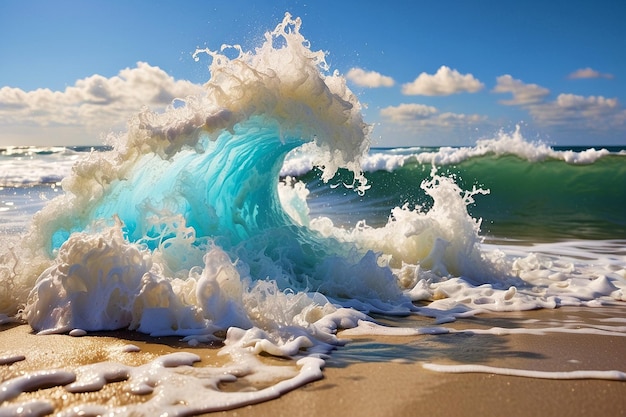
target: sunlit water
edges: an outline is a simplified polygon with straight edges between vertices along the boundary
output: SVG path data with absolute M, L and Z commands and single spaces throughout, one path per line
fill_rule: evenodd
M 144 110 L 131 119 L 128 131 L 104 149 L 7 149 L 2 153 L 0 311 L 3 322 L 24 321 L 40 334 L 67 333 L 78 336 L 95 331 L 125 329 L 153 336 L 177 336 L 189 344 L 223 343 L 222 354 L 231 356 L 233 363 L 219 368 L 189 367 L 202 359 L 184 351 L 135 367 L 113 364 L 87 365 L 76 370 L 44 370 L 24 378 L 10 378 L 0 385 L 1 399 L 11 402 L 0 413 L 6 416 L 25 406 L 36 415 L 50 413 L 52 405 L 43 399 L 21 404 L 20 393 L 42 386 L 63 385 L 70 391 L 98 391 L 111 380 L 126 380 L 131 393 L 152 396 L 143 403 L 110 408 L 103 404 L 81 404 L 63 415 L 122 413 L 186 415 L 265 401 L 321 377 L 326 356 L 343 343 L 335 333 L 382 335 L 448 334 L 455 319 L 489 313 L 499 314 L 541 308 L 610 306 L 626 300 L 625 152 L 621 149 L 557 149 L 525 141 L 518 129 L 464 148 L 369 150 L 369 126 L 363 122 L 358 101 L 340 75 L 329 72 L 323 52 L 312 51 L 300 33 L 300 21 L 287 16 L 255 52 L 197 51 L 212 56 L 206 97 L 188 97 L 160 114 Z M 432 318 L 435 325 L 422 328 L 383 325 L 372 317 L 419 316 Z M 223 392 L 219 383 L 251 375 L 269 385 L 256 391 Z M 276 368 L 259 361 L 260 354 L 293 359 L 293 366 Z M 429 368 L 441 371 L 497 372 L 491 368 L 445 368 L 432 363 Z M 581 377 L 621 379 L 624 374 L 591 371 Z M 545 374 L 501 370 L 537 377 L 570 378 L 580 374 Z M 19 351 L 5 357 L 6 364 L 23 359 Z M 613 335 L 626 334 L 624 327 L 614 326 Z

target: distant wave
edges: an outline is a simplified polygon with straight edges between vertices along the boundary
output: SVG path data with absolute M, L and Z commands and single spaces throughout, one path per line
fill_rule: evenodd
M 373 148 L 362 162 L 362 169 L 367 172 L 372 172 L 380 170 L 391 171 L 412 163 L 428 165 L 443 166 L 458 164 L 471 159 L 486 156 L 500 157 L 505 156 L 515 156 L 529 162 L 540 162 L 548 160 L 559 160 L 569 164 L 577 165 L 592 164 L 600 159 L 611 155 L 626 157 L 626 149 L 622 147 L 603 147 L 598 149 L 591 147 L 579 147 L 567 148 L 553 147 L 540 142 L 529 142 L 523 136 L 518 126 L 515 131 L 511 133 L 499 132 L 496 138 L 478 140 L 474 146 L 456 147 L 414 147 L 392 148 Z M 296 176 L 301 175 L 313 169 L 314 163 L 310 156 L 305 153 L 298 151 L 288 157 L 281 171 L 281 176 Z

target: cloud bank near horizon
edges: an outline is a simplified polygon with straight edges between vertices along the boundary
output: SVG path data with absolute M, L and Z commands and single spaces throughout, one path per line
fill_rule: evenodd
M 28 91 L 8 86 L 0 88 L 0 124 L 4 132 L 0 139 L 0 146 L 100 144 L 108 133 L 125 130 L 128 119 L 146 106 L 154 110 L 164 109 L 176 99 L 205 93 L 203 86 L 184 80 L 177 80 L 158 67 L 139 61 L 135 67 L 122 69 L 117 75 L 108 78 L 97 74 L 79 80 L 62 91 L 43 89 Z M 590 131 L 624 130 L 626 123 L 626 111 L 616 98 L 561 93 L 554 96 L 549 89 L 534 83 L 527 83 L 508 74 L 497 77 L 489 93 L 497 95 L 509 95 L 510 98 L 494 100 L 498 105 L 517 108 L 527 113 L 534 124 L 540 128 L 558 127 L 563 130 L 586 129 Z M 393 89 L 406 97 L 442 97 L 460 93 L 477 94 L 485 90 L 485 84 L 471 74 L 464 74 L 442 65 L 434 74 L 421 73 L 411 82 L 401 83 L 389 76 L 374 71 L 353 67 L 346 74 L 346 79 L 353 85 L 370 89 L 382 88 Z M 449 132 L 453 129 L 464 131 L 482 126 L 500 127 L 486 114 L 446 111 L 429 104 L 399 100 L 380 107 L 376 116 L 392 130 L 411 133 L 434 132 L 438 129 Z M 585 68 L 568 74 L 569 79 L 599 78 L 612 79 L 611 74 L 604 74 L 590 68 Z
M 5 129 L 0 146 L 36 144 L 46 140 L 42 135 L 48 136 L 49 145 L 96 144 L 103 141 L 103 136 L 112 131 L 125 129 L 127 120 L 146 106 L 154 110 L 162 109 L 171 104 L 174 99 L 204 93 L 202 86 L 183 80 L 176 80 L 160 68 L 144 62 L 138 62 L 135 68 L 124 68 L 115 76 L 107 78 L 97 74 L 86 78 L 77 80 L 74 85 L 66 87 L 64 91 L 53 91 L 49 89 L 38 89 L 30 91 L 5 86 L 0 89 L 0 124 Z M 52 138 L 62 138 L 63 143 L 53 143 Z

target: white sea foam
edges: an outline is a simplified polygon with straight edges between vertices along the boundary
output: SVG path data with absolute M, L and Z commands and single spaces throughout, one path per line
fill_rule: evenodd
M 530 335 L 541 336 L 553 333 L 563 333 L 581 335 L 608 336 L 615 337 L 626 337 L 626 326 L 606 326 L 590 325 L 580 321 L 574 321 L 570 323 L 564 323 L 558 327 L 535 327 L 529 328 L 525 327 L 505 328 L 500 327 L 482 328 L 465 328 L 460 330 L 441 326 L 417 327 L 400 327 L 384 326 L 372 321 L 367 321 L 361 320 L 356 327 L 341 331 L 341 337 L 368 336 L 409 336 L 451 334 L 492 335 L 500 336 L 511 335 Z
M 380 150 L 373 149 L 362 159 L 361 166 L 364 172 L 385 171 L 391 172 L 411 163 L 415 163 L 438 166 L 459 164 L 470 159 L 487 156 L 501 157 L 511 155 L 532 162 L 539 162 L 549 160 L 559 160 L 569 164 L 580 165 L 594 163 L 598 160 L 609 155 L 625 155 L 623 151 L 614 154 L 604 148 L 597 149 L 592 148 L 579 151 L 569 150 L 557 150 L 545 143 L 539 141 L 531 142 L 524 138 L 519 125 L 513 132 L 499 131 L 494 138 L 479 139 L 473 146 L 459 147 L 423 148 L 418 147 Z M 294 153 L 287 158 L 281 172 L 281 176 L 297 176 L 308 172 L 315 166 L 311 156 L 302 151 Z
M 0 410 L 0 417 L 12 417 L 16 416 L 25 417 L 36 417 L 48 415 L 54 411 L 54 407 L 49 402 L 40 400 L 34 400 L 17 404 L 4 405 Z
M 13 399 L 23 392 L 27 392 L 36 390 L 40 388 L 56 385 L 65 385 L 74 382 L 75 378 L 74 373 L 62 370 L 42 370 L 33 372 L 4 381 L 0 385 L 0 403 Z
M 501 375 L 545 379 L 557 379 L 561 380 L 580 379 L 626 380 L 626 372 L 615 370 L 604 371 L 594 370 L 564 371 L 556 371 L 552 372 L 546 371 L 527 370 L 495 367 L 490 366 L 469 364 L 467 365 L 445 365 L 429 363 L 424 363 L 423 367 L 429 370 L 448 373 L 485 373 Z
M 82 154 L 81 152 L 75 152 L 61 148 L 54 151 L 48 154 L 38 154 L 42 149 L 28 148 L 28 152 L 24 152 L 23 148 L 21 153 L 7 151 L 0 154 L 0 165 L 2 168 L 0 175 L 0 187 L 26 187 L 36 185 L 46 184 L 58 186 L 62 180 L 64 178 L 71 174 L 72 167 L 76 161 L 80 159 Z
M 3 354 L 0 358 L 0 365 L 5 365 L 10 364 L 21 361 L 25 359 L 25 356 L 21 354 Z
M 224 51 L 204 51 L 213 58 L 207 97 L 190 97 L 160 115 L 146 110 L 132 120 L 127 135 L 112 139 L 113 150 L 74 161 L 70 174 L 61 181 L 65 194 L 51 201 L 35 218 L 28 234 L 2 252 L 0 312 L 8 317 L 17 313 L 40 333 L 73 333 L 112 329 L 129 329 L 156 336 L 177 334 L 193 345 L 220 339 L 235 363 L 216 369 L 193 366 L 202 359 L 189 353 L 163 357 L 137 368 L 114 364 L 98 364 L 69 371 L 40 371 L 5 381 L 0 389 L 8 400 L 45 384 L 70 385 L 70 390 L 96 390 L 115 380 L 127 380 L 129 392 L 152 397 L 143 404 L 111 411 L 104 405 L 83 404 L 59 415 L 114 413 L 153 415 L 156 410 L 174 415 L 214 411 L 266 400 L 321 377 L 323 358 L 343 342 L 337 336 L 338 329 L 381 331 L 376 326 L 365 327 L 370 312 L 432 316 L 439 325 L 487 311 L 514 311 L 570 305 L 589 306 L 625 300 L 626 261 L 623 252 L 590 262 L 586 252 L 555 253 L 564 247 L 514 248 L 508 251 L 483 245 L 479 232 L 480 220 L 472 218 L 466 209 L 484 189 L 462 190 L 453 179 L 433 172 L 421 187 L 435 202 L 430 210 L 405 206 L 392 209 L 388 223 L 377 229 L 362 223 L 350 230 L 338 228 L 327 218 L 311 219 L 306 202 L 307 188 L 291 179 L 264 194 L 279 193 L 283 209 L 294 221 L 274 224 L 258 233 L 259 224 L 245 220 L 270 213 L 284 220 L 283 212 L 267 206 L 244 206 L 243 201 L 259 187 L 253 180 L 263 174 L 254 166 L 243 181 L 228 182 L 218 171 L 209 186 L 220 198 L 209 208 L 204 195 L 180 202 L 180 193 L 166 193 L 160 202 L 150 191 L 161 187 L 177 191 L 200 180 L 190 170 L 172 178 L 157 175 L 186 164 L 190 158 L 224 145 L 226 152 L 217 154 L 235 168 L 238 156 L 252 152 L 249 148 L 227 148 L 223 141 L 248 128 L 254 130 L 255 145 L 292 148 L 306 142 L 283 166 L 283 175 L 303 172 L 318 165 L 327 181 L 342 167 L 354 171 L 360 192 L 367 188 L 361 168 L 392 170 L 411 158 L 425 164 L 452 164 L 474 156 L 514 154 L 532 160 L 559 158 L 572 163 L 589 163 L 607 152 L 556 153 L 548 146 L 524 142 L 519 131 L 463 149 L 443 148 L 435 152 L 373 154 L 367 158 L 369 128 L 362 121 L 359 103 L 338 74 L 322 75 L 327 69 L 323 52 L 312 52 L 299 32 L 300 21 L 287 15 L 255 53 L 235 49 L 238 57 L 230 59 Z M 218 382 L 231 382 L 244 376 L 269 386 L 254 392 L 227 393 L 216 389 Z M 295 367 L 268 367 L 259 360 L 260 353 L 295 359 Z M 144 216 L 124 224 L 121 213 L 100 213 L 103 199 L 116 211 L 137 210 Z M 396 330 L 408 334 L 434 334 L 450 332 L 438 327 Z M 232 234 L 199 236 L 198 230 L 216 232 L 225 216 Z M 260 118 L 270 124 L 270 139 L 258 133 Z M 39 413 L 49 409 L 42 402 L 19 405 Z M 128 200 L 118 201 L 119 184 L 129 184 Z M 204 208 L 194 226 L 186 220 L 200 207 Z M 141 238 L 132 241 L 128 235 L 137 230 Z M 621 327 L 595 330 L 621 332 Z M 219 194 L 226 183 L 230 195 Z M 283 135 L 275 144 L 275 131 Z M 216 213 L 222 207 L 227 216 Z
M 317 365 L 301 374 L 296 371 L 279 386 L 286 390 L 320 377 L 323 361 L 314 358 L 341 344 L 334 334 L 339 329 L 349 329 L 341 335 L 434 335 L 455 332 L 449 328 L 439 327 L 389 329 L 373 324 L 364 314 L 352 309 L 339 309 L 335 303 L 320 294 L 282 292 L 271 282 L 252 283 L 247 271 L 233 263 L 225 252 L 217 247 L 203 248 L 204 268 L 188 270 L 186 279 L 168 279 L 163 273 L 167 257 L 160 249 L 151 252 L 124 239 L 122 227 L 118 224 L 74 235 L 59 249 L 55 264 L 42 274 L 33 293 L 39 295 L 27 316 L 33 327 L 55 332 L 115 325 L 153 334 L 180 334 L 193 344 L 213 340 L 213 330 L 229 328 L 224 352 L 241 358 L 241 348 L 247 356 L 263 353 L 290 357 L 308 351 Z M 483 245 L 478 234 L 478 222 L 466 213 L 465 207 L 479 190 L 464 193 L 452 180 L 434 174 L 423 186 L 434 197 L 435 205 L 427 213 L 417 209 L 397 208 L 386 226 L 376 229 L 362 225 L 350 231 L 334 228 L 329 219 L 308 219 L 306 204 L 307 190 L 296 183 L 282 185 L 282 200 L 297 220 L 330 237 L 380 251 L 384 256 L 372 260 L 389 266 L 400 290 L 410 299 L 429 301 L 428 307 L 415 307 L 414 312 L 435 318 L 439 324 L 488 311 L 514 311 L 570 305 L 594 305 L 624 299 L 625 254 L 598 247 L 594 249 L 606 257 L 598 263 L 587 262 L 593 244 L 582 242 L 578 248 L 574 243 L 511 247 L 508 252 L 497 246 Z M 190 399 L 174 389 L 163 400 L 190 404 L 188 408 L 170 409 L 172 413 L 221 409 L 227 401 L 240 405 L 272 398 L 277 392 L 262 391 L 256 394 L 218 396 L 214 402 L 198 401 L 197 395 Z M 620 336 L 626 334 L 623 326 L 608 326 L 602 329 L 576 329 L 564 327 L 548 327 L 541 329 L 471 329 L 463 331 L 479 334 L 543 334 L 551 332 L 565 332 Z M 83 371 L 92 374 L 79 386 L 95 389 L 110 380 L 117 380 L 132 373 L 129 368 L 112 365 Z M 350 281 L 350 277 L 361 277 L 365 272 L 342 271 L 339 275 L 346 278 L 342 284 L 348 288 L 366 283 L 364 291 L 382 282 Z M 37 305 L 46 305 L 50 296 L 58 300 L 52 316 Z M 155 400 L 136 410 L 145 413 L 166 403 Z M 274 372 L 257 364 L 250 367 L 262 378 Z M 575 374 L 579 377 L 614 377 L 610 373 L 594 372 Z M 78 410 L 106 410 L 103 406 L 83 405 Z M 168 382 L 182 377 L 166 368 Z M 344 306 L 365 307 L 353 300 L 342 300 Z M 177 249 L 186 252 L 197 250 L 184 245 Z M 132 389 L 139 393 L 150 393 L 139 386 Z M 325 289 L 340 284 L 330 280 Z M 574 374 L 550 374 L 570 378 Z

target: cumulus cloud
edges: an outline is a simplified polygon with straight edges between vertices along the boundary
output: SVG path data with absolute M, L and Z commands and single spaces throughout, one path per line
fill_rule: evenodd
M 381 109 L 380 113 L 382 117 L 393 123 L 405 126 L 410 128 L 425 127 L 460 127 L 483 122 L 486 118 L 482 116 L 474 114 L 470 115 L 453 113 L 449 112 L 441 113 L 434 107 L 421 104 L 411 103 L 408 104 L 404 103 L 397 106 L 389 106 Z
M 371 88 L 384 87 L 392 87 L 395 83 L 392 77 L 385 76 L 375 71 L 366 71 L 360 68 L 351 68 L 346 75 L 346 78 L 351 81 L 358 86 Z
M 18 88 L 6 87 L 0 88 L 0 126 L 8 127 L 18 138 L 21 125 L 26 130 L 36 127 L 64 127 L 63 131 L 66 135 L 71 131 L 85 139 L 85 135 L 99 134 L 114 129 L 123 128 L 128 118 L 145 106 L 155 109 L 163 108 L 171 103 L 174 98 L 202 94 L 204 88 L 188 81 L 176 80 L 161 69 L 140 61 L 136 67 L 121 70 L 118 75 L 109 78 L 97 75 L 78 80 L 73 86 L 69 86 L 63 91 L 53 91 L 49 89 L 39 89 L 31 91 L 25 91 Z M 0 138 L 3 142 L 12 139 Z
M 471 74 L 462 75 L 456 70 L 451 69 L 446 66 L 441 66 L 436 73 L 432 75 L 422 72 L 413 82 L 402 85 L 402 93 L 406 95 L 446 96 L 458 93 L 467 92 L 473 93 L 482 90 L 484 85 Z
M 501 104 L 518 106 L 528 111 L 536 123 L 541 126 L 558 126 L 573 129 L 583 128 L 599 131 L 619 127 L 623 127 L 626 123 L 626 112 L 620 105 L 619 101 L 615 98 L 607 98 L 600 96 L 583 96 L 571 94 L 559 94 L 555 100 L 548 100 L 549 90 L 536 84 L 527 84 L 508 75 L 504 75 L 497 78 L 497 85 L 492 91 L 498 93 L 511 93 L 513 97 L 511 100 L 501 100 Z
M 601 78 L 610 79 L 614 78 L 613 74 L 606 73 L 602 73 L 591 68 L 587 67 L 588 68 L 579 69 L 568 75 L 568 79 L 580 79 L 597 78 Z
M 389 106 L 381 109 L 380 114 L 389 120 L 395 122 L 405 122 L 410 121 L 425 120 L 430 118 L 437 113 L 437 109 L 434 107 L 421 104 L 409 103 L 411 104 L 401 104 L 397 106 Z
M 626 122 L 626 111 L 622 109 L 617 99 L 613 98 L 607 98 L 600 96 L 583 96 L 571 94 L 560 94 L 555 100 L 528 107 L 529 112 L 535 120 L 543 125 L 555 125 L 578 126 L 582 125 L 588 128 L 594 128 L 598 130 L 608 129 L 624 125 Z
M 511 100 L 504 100 L 500 101 L 501 104 L 510 105 L 527 105 L 540 102 L 544 100 L 549 95 L 550 91 L 536 84 L 524 84 L 521 80 L 515 79 L 510 75 L 506 74 L 497 78 L 497 84 L 492 91 L 496 93 L 511 93 L 513 97 Z

